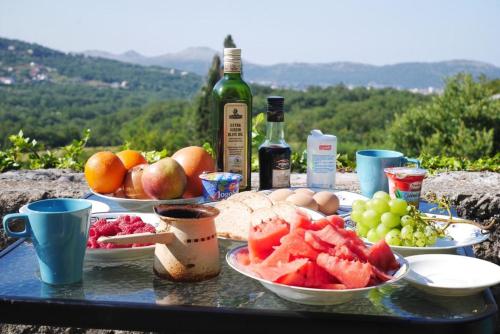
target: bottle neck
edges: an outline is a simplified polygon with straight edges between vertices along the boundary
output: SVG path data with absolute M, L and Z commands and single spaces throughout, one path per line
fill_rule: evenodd
M 239 58 L 225 57 L 224 62 L 224 75 L 228 74 L 233 74 L 239 76 L 241 76 L 241 59 Z
M 268 120 L 266 127 L 266 141 L 270 143 L 274 143 L 283 144 L 285 143 L 284 136 L 284 122 L 269 122 Z
M 227 72 L 229 73 L 224 72 L 224 78 L 227 79 L 241 79 L 241 73 L 239 72 Z

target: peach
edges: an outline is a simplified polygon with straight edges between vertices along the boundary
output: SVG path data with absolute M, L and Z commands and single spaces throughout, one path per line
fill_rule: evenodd
M 140 164 L 129 169 L 125 177 L 123 186 L 126 197 L 136 199 L 146 199 L 150 198 L 145 192 L 143 188 L 142 181 L 142 177 L 144 169 L 149 165 L 146 164 Z
M 160 160 L 159 161 L 145 167 L 142 176 L 142 185 L 145 192 L 150 198 L 159 199 L 172 199 L 181 197 L 186 187 L 187 181 L 186 175 L 181 165 L 174 159 L 168 157 Z

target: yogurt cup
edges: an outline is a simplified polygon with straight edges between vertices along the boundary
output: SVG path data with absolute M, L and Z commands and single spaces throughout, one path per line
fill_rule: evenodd
M 239 192 L 239 183 L 243 177 L 239 174 L 224 172 L 213 172 L 211 173 L 204 173 L 199 176 L 202 181 L 203 189 L 203 194 L 206 201 L 219 201 L 225 199 L 234 194 Z
M 418 208 L 420 199 L 422 184 L 427 172 L 426 170 L 421 168 L 401 167 L 392 167 L 388 168 L 385 168 L 384 171 L 388 179 L 390 198 L 400 198 L 405 200 L 410 204 Z

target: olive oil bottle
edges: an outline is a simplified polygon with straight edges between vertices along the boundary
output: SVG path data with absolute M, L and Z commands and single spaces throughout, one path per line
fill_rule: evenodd
M 237 48 L 224 48 L 224 75 L 214 87 L 212 94 L 212 130 L 214 141 L 214 148 L 216 155 L 217 171 L 231 172 L 241 174 L 243 177 L 240 183 L 240 190 L 249 190 L 251 186 L 251 139 L 252 117 L 252 95 L 249 85 L 241 78 L 241 49 Z

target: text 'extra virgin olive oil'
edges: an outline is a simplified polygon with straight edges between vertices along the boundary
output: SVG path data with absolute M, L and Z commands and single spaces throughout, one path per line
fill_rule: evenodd
M 224 76 L 214 87 L 212 94 L 213 105 L 212 110 L 212 129 L 214 140 L 214 147 L 216 155 L 217 171 L 229 172 L 241 174 L 243 178 L 240 183 L 240 190 L 249 190 L 251 187 L 251 139 L 252 117 L 252 95 L 251 90 L 247 83 L 241 78 L 241 49 L 237 48 L 224 48 Z
M 284 136 L 284 98 L 280 96 L 271 96 L 267 98 L 268 105 L 266 129 L 266 138 L 259 148 L 258 154 L 259 156 L 259 184 L 261 190 L 275 188 L 286 188 L 290 187 L 291 155 L 291 150 L 289 146 L 285 141 Z

